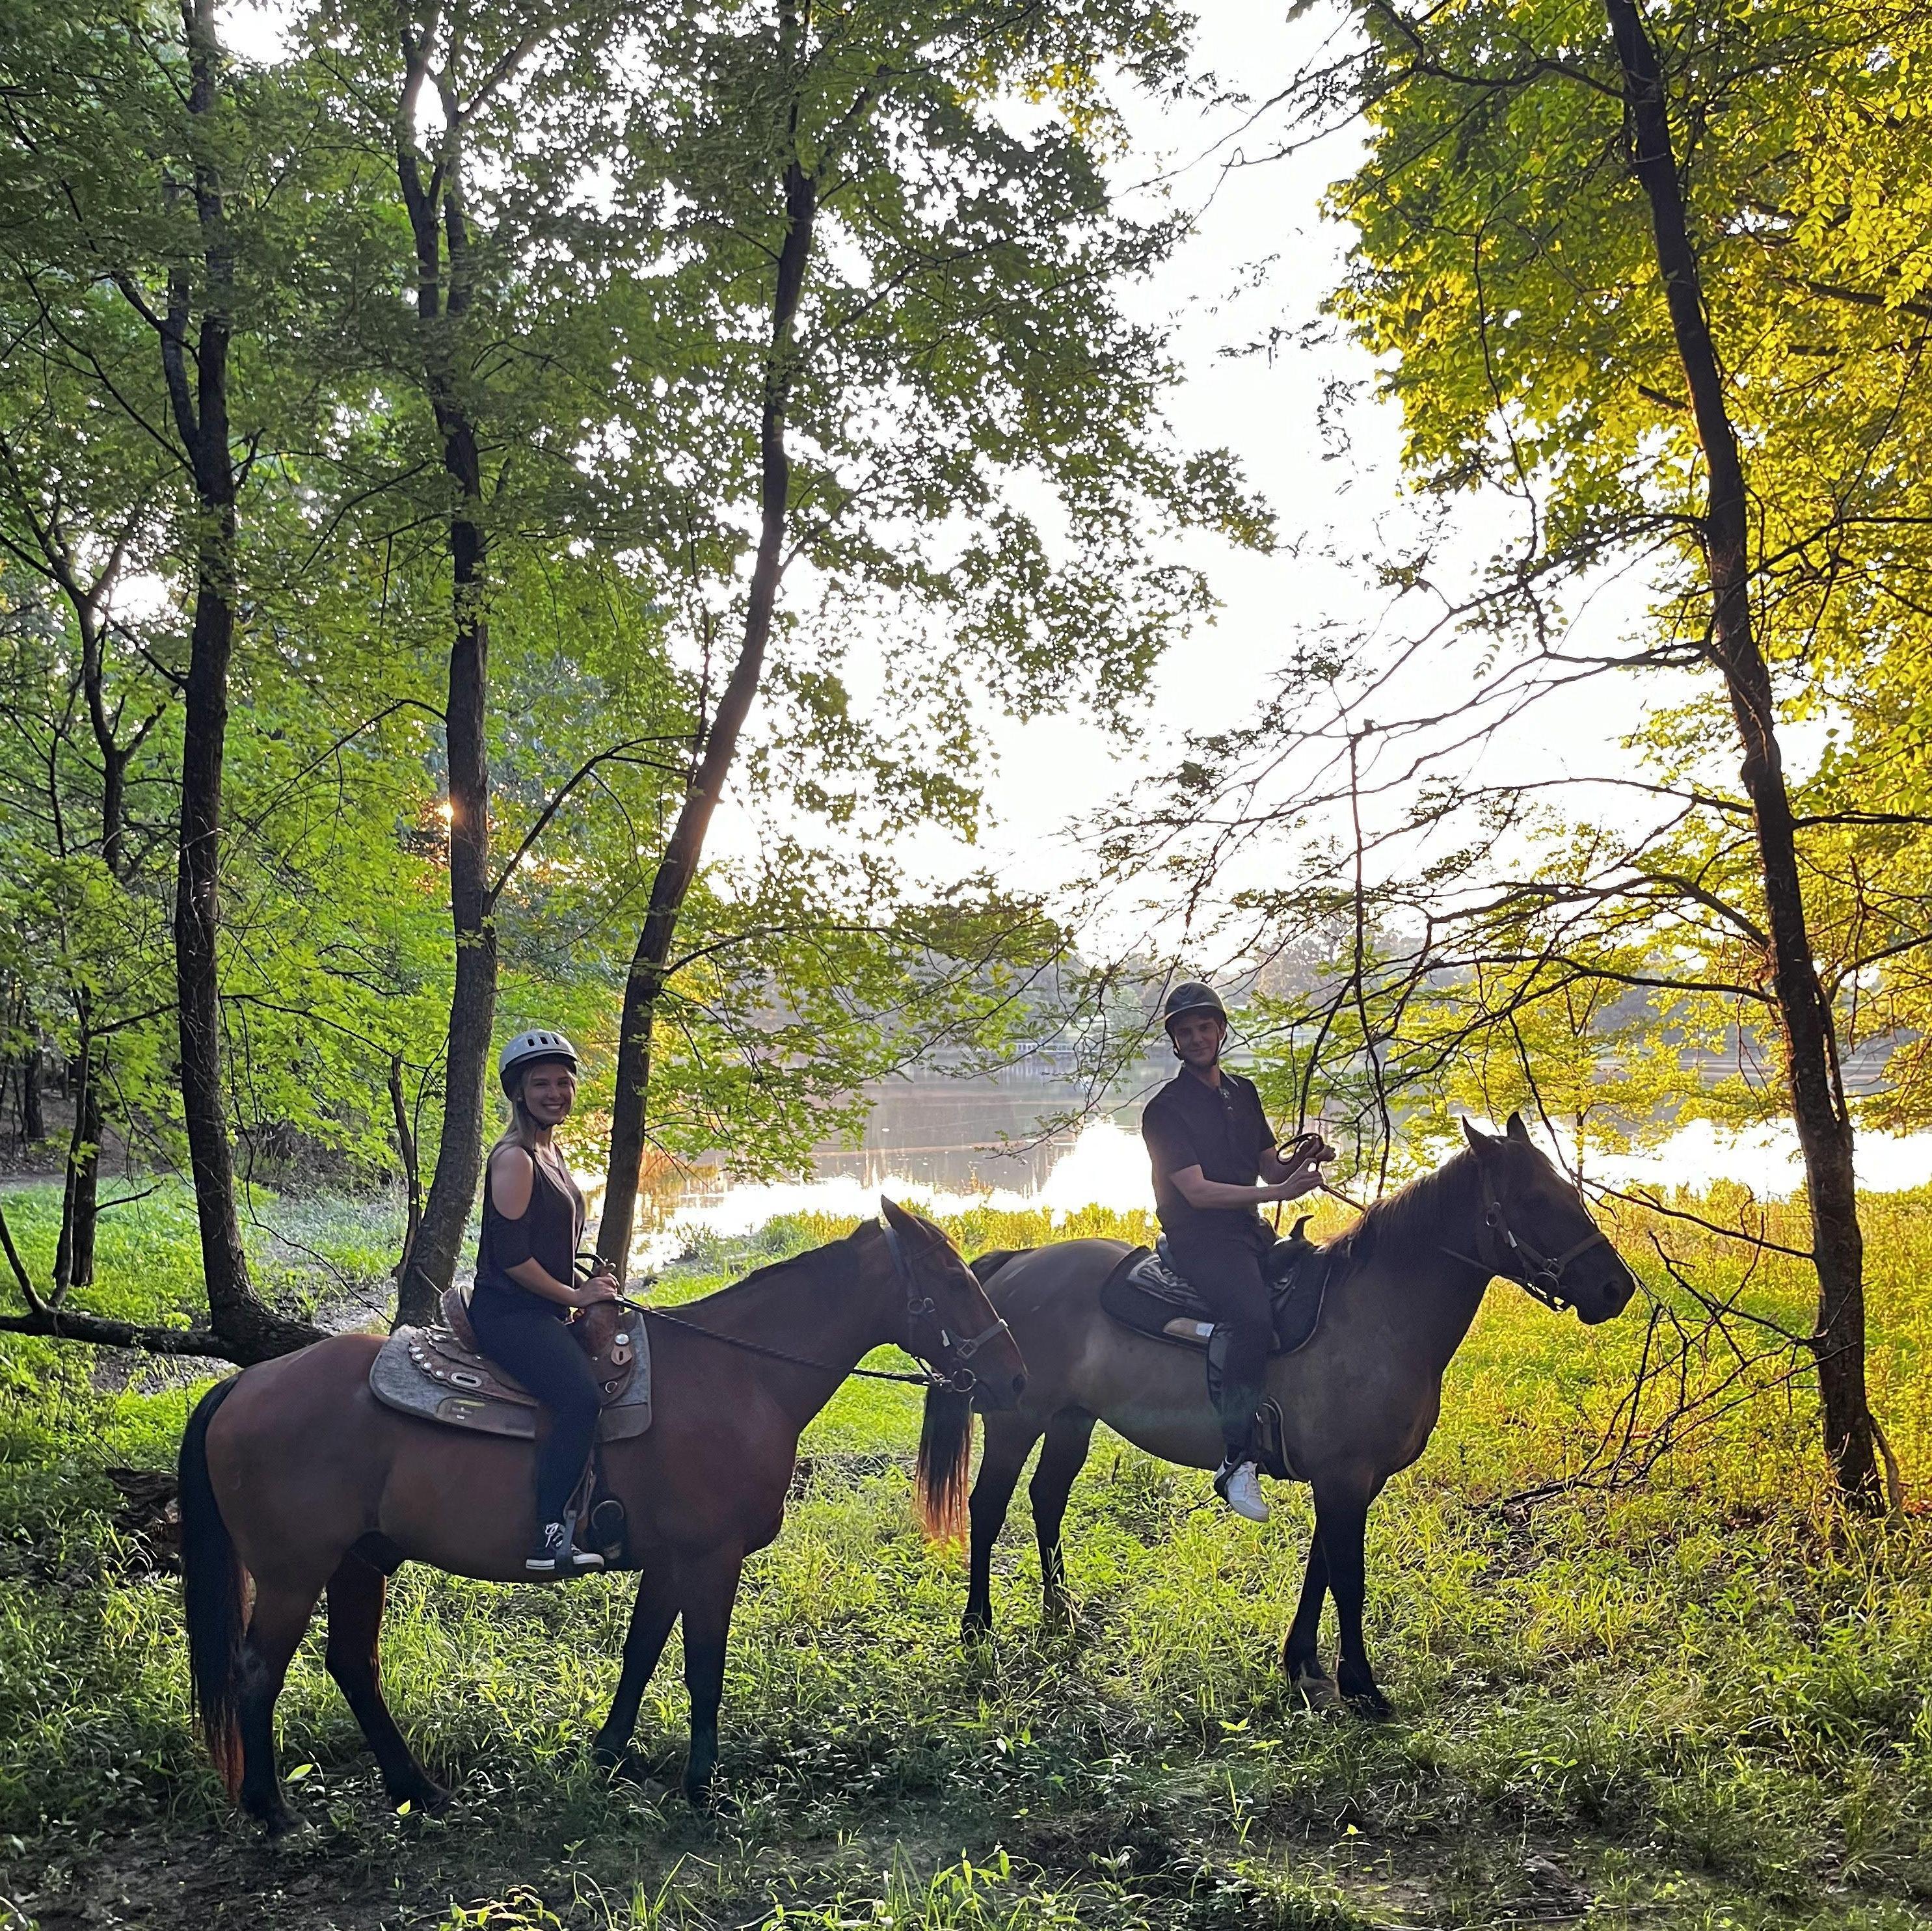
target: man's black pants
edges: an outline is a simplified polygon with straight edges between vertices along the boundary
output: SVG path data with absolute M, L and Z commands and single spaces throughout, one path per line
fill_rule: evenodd
M 1258 1222 L 1253 1231 L 1169 1233 L 1166 1244 L 1175 1265 L 1206 1303 L 1220 1331 L 1210 1346 L 1210 1359 L 1219 1359 L 1219 1379 L 1210 1372 L 1209 1378 L 1230 1460 L 1238 1461 L 1251 1457 L 1256 1412 L 1265 1393 L 1267 1364 L 1273 1341 L 1272 1293 L 1264 1273 L 1265 1256 L 1276 1243 L 1270 1231 Z
M 539 1525 L 563 1519 L 571 1498 L 582 1478 L 598 1428 L 600 1396 L 590 1358 L 548 1302 L 520 1289 L 506 1291 L 485 1285 L 473 1291 L 469 1309 L 472 1327 L 484 1353 L 536 1396 L 549 1412 L 550 1429 L 537 1450 L 536 1507 Z

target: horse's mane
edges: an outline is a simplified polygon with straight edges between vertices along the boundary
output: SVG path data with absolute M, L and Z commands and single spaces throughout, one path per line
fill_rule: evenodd
M 1460 1149 L 1441 1166 L 1408 1182 L 1394 1194 L 1371 1204 L 1353 1225 L 1322 1246 L 1324 1252 L 1339 1258 L 1352 1267 L 1365 1264 L 1378 1249 L 1388 1244 L 1399 1248 L 1414 1244 L 1437 1245 L 1444 1221 L 1458 1204 L 1475 1174 L 1474 1157 L 1467 1149 Z
M 760 1267 L 724 1287 L 678 1307 L 680 1314 L 700 1307 L 714 1306 L 759 1286 L 770 1285 L 779 1274 L 823 1274 L 829 1273 L 834 1264 L 849 1258 L 849 1244 L 854 1236 L 850 1233 L 832 1241 Z M 861 1231 L 866 1224 L 862 1222 L 854 1234 Z

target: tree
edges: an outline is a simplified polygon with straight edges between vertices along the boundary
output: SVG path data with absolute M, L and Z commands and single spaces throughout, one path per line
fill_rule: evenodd
M 514 527 L 517 465 L 554 421 L 533 407 L 532 371 L 542 376 L 573 334 L 574 307 L 596 294 L 596 259 L 584 259 L 584 228 L 575 223 L 562 274 L 537 272 L 536 251 L 554 242 L 590 157 L 560 135 L 562 120 L 536 112 L 557 58 L 612 31 L 596 10 L 500 9 L 431 1 L 398 17 L 392 8 L 364 19 L 356 9 L 326 10 L 316 18 L 319 52 L 329 59 L 340 45 L 360 62 L 338 96 L 351 112 L 374 91 L 386 106 L 386 136 L 412 254 L 416 381 L 431 417 L 439 466 L 446 479 L 451 635 L 443 708 L 448 886 L 454 948 L 437 1156 L 425 1205 L 403 1263 L 398 1319 L 424 1319 L 452 1276 L 479 1176 L 488 1065 L 497 1002 L 499 942 L 491 862 L 489 667 L 491 550 L 500 521 Z M 596 118 L 592 91 L 576 87 L 572 97 L 586 119 Z M 478 207 L 473 184 L 478 175 L 495 177 Z M 523 338 L 520 355 L 502 353 L 506 335 Z M 551 377 L 541 400 L 556 403 L 560 385 Z
M 1847 1044 L 1904 1009 L 1886 996 L 1932 942 L 1922 814 L 1905 796 L 1886 726 L 1922 648 L 1929 503 L 1907 440 L 1924 394 L 1927 151 L 1907 131 L 1928 19 L 1918 8 L 1486 4 L 1430 11 L 1378 3 L 1363 8 L 1359 55 L 1290 91 L 1297 108 L 1365 114 L 1368 157 L 1333 199 L 1358 235 L 1335 309 L 1380 364 L 1405 419 L 1408 472 L 1445 517 L 1462 493 L 1484 488 L 1519 506 L 1516 529 L 1466 593 L 1449 589 L 1456 532 L 1379 563 L 1393 603 L 1429 613 L 1364 664 L 1320 636 L 1300 652 L 1268 717 L 1223 745 L 1237 775 L 1196 764 L 1154 834 L 1185 841 L 1189 813 L 1216 821 L 1235 848 L 1292 831 L 1300 862 L 1231 908 L 1260 943 L 1272 921 L 1315 913 L 1342 930 L 1338 964 L 1307 999 L 1276 1012 L 1305 1089 L 1312 1054 L 1356 1054 L 1372 1065 L 1358 1089 L 1382 1117 L 1507 1069 L 1602 1133 L 1642 1135 L 1686 1111 L 1790 1119 L 1804 1155 L 1818 1307 L 1810 1334 L 1826 1453 L 1840 1492 L 1861 1509 L 1881 1500 L 1870 1405 Z M 1558 764 L 1528 735 L 1532 721 L 1603 678 L 1648 680 L 1624 759 Z M 1621 571 L 1648 580 L 1654 603 L 1633 637 L 1601 640 L 1588 605 Z M 1792 769 L 1784 742 L 1801 721 L 1833 719 L 1835 748 Z M 1589 1105 L 1575 1103 L 1585 1041 L 1606 1078 Z M 1477 763 L 1512 751 L 1536 768 L 1518 778 Z
M 1132 223 L 1110 206 L 1100 163 L 1113 124 L 1096 76 L 1108 65 L 1156 85 L 1177 71 L 1178 28 L 1163 14 L 1102 6 L 1022 13 L 975 4 L 802 10 L 783 1 L 660 20 L 648 41 L 655 83 L 638 93 L 628 148 L 651 158 L 622 200 L 634 232 L 661 238 L 655 271 L 640 291 L 658 333 L 683 351 L 674 373 L 658 361 L 662 415 L 714 431 L 684 519 L 705 673 L 695 748 L 682 800 L 659 855 L 625 984 L 600 1253 L 621 1270 L 628 1259 L 648 1130 L 656 1035 L 679 973 L 705 952 L 678 948 L 711 825 L 787 629 L 779 599 L 788 571 L 830 587 L 831 611 L 851 609 L 861 585 L 898 607 L 956 687 L 980 682 L 1022 706 L 1130 696 L 1169 636 L 1204 603 L 1198 579 L 1155 558 L 1141 532 L 1154 520 L 1211 524 L 1243 541 L 1264 541 L 1264 525 L 1219 458 L 1182 459 L 1166 445 L 1156 406 L 1165 369 L 1158 331 L 1129 324 L 1115 299 L 1122 277 L 1151 269 L 1173 243 L 1174 223 Z M 710 668 L 723 602 L 735 641 L 714 693 Z M 1019 94 L 1049 111 L 1030 127 L 1013 111 Z
M 140 909 L 129 900 L 147 865 L 128 798 L 139 757 L 172 701 L 166 684 L 116 640 L 116 600 L 126 580 L 150 562 L 159 536 L 153 506 L 164 487 L 153 451 L 114 425 L 118 448 L 101 436 L 77 451 L 68 429 L 80 398 L 53 358 L 41 352 L 32 358 L 40 382 L 29 397 L 10 391 L 0 400 L 24 405 L 0 429 L 0 547 L 44 595 L 57 599 L 71 628 L 73 649 L 58 647 L 59 619 L 22 627 L 8 681 L 13 727 L 34 742 L 28 760 L 40 781 L 12 802 L 41 817 L 44 836 L 8 839 L 8 853 L 35 854 L 24 868 L 8 867 L 17 930 L 48 916 L 62 1011 L 46 1012 L 47 985 L 31 946 L 20 968 L 36 1025 L 46 1024 L 63 1047 L 74 1099 L 59 1236 L 51 1276 L 54 1304 L 93 1278 L 100 1161 L 116 1033 L 150 1022 L 162 1003 Z
M 107 409 L 166 459 L 166 488 L 154 506 L 191 608 L 184 663 L 164 673 L 178 691 L 180 733 L 172 917 L 178 1078 L 200 1223 L 211 1326 L 226 1351 L 245 1360 L 278 1351 L 314 1332 L 266 1307 L 252 1290 L 239 1230 L 223 1067 L 220 883 L 229 709 L 242 598 L 243 493 L 270 456 L 272 415 L 313 397 L 302 385 L 279 394 L 262 349 L 266 325 L 311 235 L 299 229 L 327 149 L 302 100 L 278 86 L 238 79 L 218 40 L 213 0 L 190 0 L 174 19 L 138 4 L 56 16 L 34 9 L 9 22 L 5 193 L 17 216 L 6 231 L 7 311 L 58 371 L 57 393 Z M 82 1333 L 84 1318 L 61 1312 L 52 1331 Z M 86 686 L 87 623 L 76 611 Z

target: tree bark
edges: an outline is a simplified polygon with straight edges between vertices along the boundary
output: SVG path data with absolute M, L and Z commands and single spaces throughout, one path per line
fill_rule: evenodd
M 403 1079 L 404 1062 L 400 1054 L 391 1057 L 388 1084 L 392 1111 L 392 1122 L 403 1172 L 406 1198 L 406 1226 L 401 1251 L 395 1272 L 399 1282 L 406 1271 L 420 1228 L 422 1207 L 418 1150 L 407 1105 Z
M 229 384 L 235 263 L 211 135 L 194 163 L 194 187 L 208 285 L 189 373 L 189 291 L 184 276 L 172 279 L 161 336 L 164 364 L 178 430 L 190 464 L 197 500 L 194 607 L 183 698 L 184 733 L 174 936 L 182 1097 L 212 1326 L 246 1358 L 265 1358 L 315 1339 L 315 1330 L 276 1315 L 254 1294 L 239 1230 L 221 1066 L 219 872 L 225 739 L 236 622 L 238 478 L 230 443 Z M 219 106 L 222 55 L 215 31 L 214 0 L 184 0 L 192 117 L 211 121 Z
M 28 1144 L 38 1144 L 46 1137 L 41 1078 L 44 1055 L 38 1045 L 30 1046 L 21 1056 L 19 1064 L 20 1114 L 23 1138 Z
M 72 1287 L 90 1285 L 93 1279 L 98 1210 L 99 1158 L 105 1123 L 101 1091 L 106 1082 L 107 1047 L 92 1034 L 91 1003 L 83 990 L 77 994 L 78 1042 L 75 1060 L 75 1117 L 70 1144 L 53 1279 L 54 1303 L 58 1306 Z M 110 709 L 106 688 L 102 611 L 106 595 L 118 571 L 124 549 L 117 545 L 113 559 L 90 588 L 75 579 L 65 556 L 50 559 L 73 604 L 82 640 L 81 684 L 102 772 L 100 856 L 110 876 L 120 880 L 125 861 L 125 790 L 128 767 L 154 720 L 152 715 L 124 744 L 119 736 L 120 706 Z
M 1784 1042 L 1790 1103 L 1805 1165 L 1820 1300 L 1813 1345 L 1820 1387 L 1825 1447 L 1841 1493 L 1855 1508 L 1876 1511 L 1884 1504 L 1866 1387 L 1862 1238 L 1856 1201 L 1852 1126 L 1843 1088 L 1834 1018 L 1818 976 L 1810 943 L 1792 805 L 1783 770 L 1772 676 L 1754 631 L 1750 596 L 1749 511 L 1744 473 L 1706 304 L 1670 132 L 1666 95 L 1654 46 L 1634 0 L 1604 0 L 1624 81 L 1634 170 L 1648 202 L 1654 251 L 1710 482 L 1702 534 L 1713 610 L 1707 654 L 1724 679 L 1742 754 L 1741 779 L 1752 807 L 1768 938 L 1767 968 Z
M 428 43 L 405 37 L 407 73 L 397 126 L 398 175 L 416 249 L 418 324 L 424 377 L 454 496 L 447 529 L 452 573 L 454 634 L 448 670 L 446 727 L 449 816 L 448 861 L 455 964 L 446 1037 L 445 1100 L 434 1169 L 425 1205 L 400 1271 L 397 1324 L 428 1321 L 454 1274 L 479 1180 L 487 1101 L 487 1073 L 498 982 L 498 954 L 489 865 L 490 835 L 488 728 L 488 630 L 486 610 L 488 544 L 478 442 L 458 378 L 454 334 L 470 305 L 471 266 L 457 130 L 452 128 L 430 187 L 424 186 L 415 146 L 414 109 L 428 71 Z
M 784 433 L 793 378 L 793 331 L 811 248 L 817 204 L 816 183 L 794 160 L 784 175 L 786 226 L 778 257 L 760 412 L 760 535 L 751 581 L 740 650 L 706 733 L 674 830 L 659 861 L 626 983 L 621 1018 L 610 1156 L 597 1252 L 622 1277 L 626 1272 L 645 1148 L 653 1017 L 664 990 L 681 911 L 700 865 L 710 823 L 734 761 L 742 729 L 759 688 L 783 562 L 790 477 Z
M 61 1223 L 58 1234 L 52 1277 L 52 1303 L 58 1306 L 70 1288 L 92 1282 L 97 1222 L 99 1149 L 104 1124 L 99 1097 L 97 1061 L 101 1049 L 92 1036 L 84 1001 L 77 1045 L 73 1063 L 74 1118 L 65 1169 Z

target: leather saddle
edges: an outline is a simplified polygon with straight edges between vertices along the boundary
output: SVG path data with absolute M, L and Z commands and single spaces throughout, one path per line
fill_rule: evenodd
M 1164 1236 L 1154 1250 L 1137 1246 L 1120 1262 L 1100 1291 L 1101 1307 L 1112 1318 L 1149 1338 L 1205 1351 L 1215 1330 L 1214 1316 L 1195 1288 L 1172 1262 Z M 1263 1258 L 1264 1272 L 1271 1288 L 1274 1323 L 1273 1355 L 1293 1354 L 1307 1345 L 1318 1329 L 1334 1255 L 1305 1239 L 1306 1216 Z
M 370 1387 L 377 1400 L 399 1411 L 454 1426 L 504 1436 L 532 1440 L 538 1432 L 538 1399 L 478 1349 L 462 1290 L 452 1285 L 442 1296 L 438 1325 L 399 1327 L 385 1342 L 370 1370 Z M 608 1303 L 580 1312 L 568 1324 L 591 1359 L 602 1405 L 598 1441 L 628 1439 L 645 1432 L 652 1420 L 649 1343 L 643 1319 L 631 1309 Z

